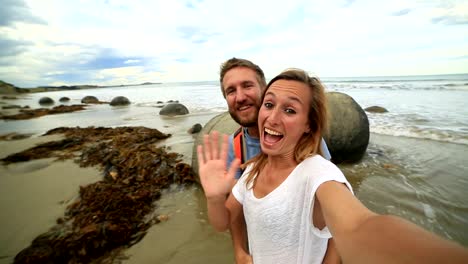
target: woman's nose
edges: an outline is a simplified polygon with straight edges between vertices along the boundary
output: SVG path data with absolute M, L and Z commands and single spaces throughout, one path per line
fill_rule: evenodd
M 270 111 L 270 115 L 268 117 L 268 121 L 270 121 L 272 123 L 277 123 L 279 118 L 279 113 L 280 115 L 278 108 L 275 107 L 275 108 Z

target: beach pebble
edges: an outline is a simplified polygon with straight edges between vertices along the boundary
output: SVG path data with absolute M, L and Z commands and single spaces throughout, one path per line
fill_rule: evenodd
M 39 104 L 42 105 L 49 105 L 54 104 L 54 100 L 49 97 L 43 97 L 39 99 Z
M 118 176 L 118 172 L 116 171 L 110 171 L 109 174 L 115 181 Z
M 169 218 L 169 216 L 164 214 L 160 215 L 159 214 L 156 218 L 160 221 L 163 222 L 168 220 Z

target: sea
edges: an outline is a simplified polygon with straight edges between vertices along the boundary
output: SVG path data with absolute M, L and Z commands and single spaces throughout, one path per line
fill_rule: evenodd
M 371 106 L 382 106 L 389 111 L 385 113 L 367 113 L 371 134 L 367 152 L 360 162 L 353 164 L 339 164 L 340 168 L 351 183 L 357 197 L 369 208 L 377 213 L 397 215 L 443 237 L 468 247 L 468 74 L 445 75 L 321 78 L 327 90 L 348 94 L 364 109 Z M 101 101 L 110 101 L 117 96 L 126 96 L 132 104 L 124 107 L 113 107 L 106 104 L 88 106 L 84 111 L 46 116 L 28 120 L 0 121 L 0 135 L 14 132 L 30 134 L 38 137 L 49 129 L 61 126 L 104 126 L 108 127 L 127 126 L 147 126 L 174 135 L 167 143 L 174 151 L 182 153 L 186 162 L 191 162 L 194 137 L 186 131 L 196 123 L 204 125 L 213 117 L 226 111 L 227 106 L 217 81 L 168 83 L 146 85 L 109 87 L 94 89 L 59 91 L 25 94 L 10 103 L 39 109 L 38 99 L 45 96 L 51 97 L 57 106 L 60 97 L 68 97 L 72 100 L 65 104 L 79 104 L 83 96 L 94 95 Z M 165 229 L 158 225 L 153 229 L 167 236 L 162 243 L 157 235 L 149 235 L 140 243 L 129 249 L 129 263 L 153 262 L 158 263 L 195 263 L 202 262 L 233 263 L 229 234 L 214 232 L 207 223 L 205 201 L 201 189 L 196 187 L 190 190 L 169 192 L 166 200 L 162 200 L 163 208 L 175 216 L 166 223 Z M 174 99 L 187 107 L 191 114 L 175 117 L 164 117 L 159 115 L 161 103 Z M 155 243 L 165 249 L 159 252 L 150 249 Z M 177 218 L 177 210 L 185 210 L 186 215 Z

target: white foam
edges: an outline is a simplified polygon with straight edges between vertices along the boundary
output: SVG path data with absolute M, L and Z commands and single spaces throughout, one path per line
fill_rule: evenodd
M 425 216 L 431 219 L 433 219 L 437 216 L 436 215 L 432 207 L 429 205 L 425 203 L 422 203 L 423 209 Z

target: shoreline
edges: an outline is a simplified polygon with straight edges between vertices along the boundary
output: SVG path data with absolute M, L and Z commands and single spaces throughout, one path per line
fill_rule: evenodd
M 48 86 L 39 86 L 31 88 L 24 88 L 18 87 L 12 84 L 4 82 L 0 79 L 0 96 L 10 96 L 19 94 L 38 93 L 40 92 L 59 91 L 82 90 L 91 89 L 109 88 L 116 87 L 129 87 L 136 86 L 155 85 L 159 85 L 163 83 L 158 82 L 152 83 L 154 82 L 148 82 L 137 84 L 131 84 L 109 85 L 104 86 L 100 85 L 91 85 L 87 84 L 77 85 Z

